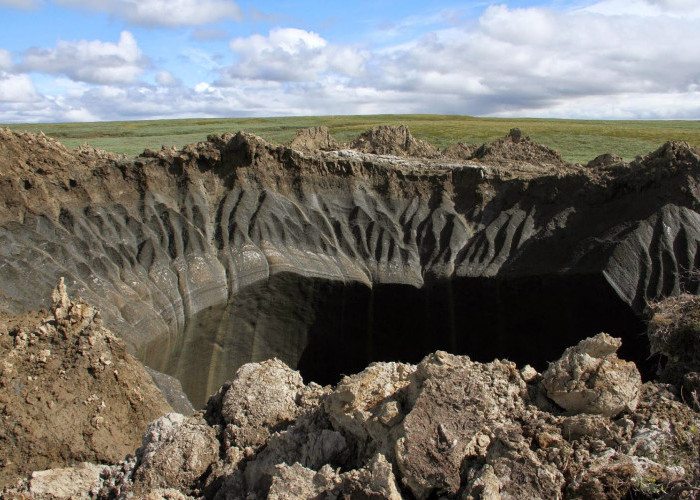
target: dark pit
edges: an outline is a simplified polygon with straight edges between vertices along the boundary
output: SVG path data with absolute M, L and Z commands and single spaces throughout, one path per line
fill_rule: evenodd
M 306 382 L 313 381 L 323 384 L 336 384 L 343 375 L 359 372 L 373 361 L 399 361 L 415 363 L 437 349 L 470 356 L 473 360 L 487 362 L 497 358 L 507 358 L 522 366 L 529 363 L 541 372 L 568 347 L 587 337 L 603 331 L 623 339 L 621 358 L 635 360 L 646 379 L 652 374 L 644 323 L 599 275 L 563 276 L 537 276 L 506 279 L 486 278 L 460 278 L 428 284 L 420 288 L 397 284 L 378 284 L 371 287 L 362 284 L 307 278 L 291 273 L 281 273 L 239 291 L 229 303 L 209 308 L 188 319 L 184 331 L 146 346 L 141 357 L 149 366 L 177 377 L 195 406 L 199 406 L 244 363 L 277 357 L 300 371 Z

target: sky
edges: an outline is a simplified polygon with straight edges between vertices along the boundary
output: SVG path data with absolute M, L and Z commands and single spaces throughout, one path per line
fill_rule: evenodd
M 221 0 L 0 0 L 0 123 L 127 120 L 214 117 L 253 117 L 406 113 L 453 114 L 477 116 L 600 119 L 700 119 L 700 0 L 607 0 L 403 1 Z

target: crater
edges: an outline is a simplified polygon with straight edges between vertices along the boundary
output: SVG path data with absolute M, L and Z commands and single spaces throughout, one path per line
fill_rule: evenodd
M 176 376 L 197 407 L 244 363 L 277 357 L 300 371 L 306 380 L 329 385 L 377 360 L 415 362 L 436 349 L 468 355 L 479 362 L 501 357 L 542 370 L 566 348 L 602 331 L 624 339 L 620 356 L 635 361 L 647 379 L 652 373 L 642 317 L 648 300 L 699 289 L 700 201 L 696 179 L 700 177 L 700 154 L 685 143 L 669 143 L 630 164 L 572 165 L 517 132 L 486 146 L 446 154 L 412 138 L 406 128 L 382 128 L 342 147 L 322 129 L 302 134 L 289 147 L 271 145 L 249 133 L 225 134 L 179 150 L 146 151 L 136 160 L 96 151 L 73 152 L 44 136 L 0 130 L 0 255 L 0 309 L 15 314 L 48 306 L 46 299 L 62 276 L 71 293 L 98 307 L 107 327 L 121 337 L 132 352 L 153 369 Z
M 514 279 L 486 278 L 460 278 L 431 283 L 422 287 L 398 284 L 378 284 L 371 287 L 364 284 L 309 278 L 292 273 L 280 273 L 241 290 L 227 303 L 212 306 L 188 319 L 181 333 L 153 342 L 144 347 L 141 357 L 146 364 L 180 379 L 189 398 L 197 408 L 245 363 L 276 357 L 300 371 L 306 382 L 313 381 L 323 385 L 337 383 L 344 374 L 357 373 L 373 361 L 399 361 L 416 363 L 427 354 L 438 349 L 469 356 L 479 362 L 505 357 L 521 366 L 530 364 L 540 371 L 560 356 L 562 351 L 582 339 L 602 331 L 623 339 L 622 358 L 635 360 L 645 376 L 650 377 L 654 368 L 647 359 L 649 353 L 644 323 L 600 276 L 537 276 Z

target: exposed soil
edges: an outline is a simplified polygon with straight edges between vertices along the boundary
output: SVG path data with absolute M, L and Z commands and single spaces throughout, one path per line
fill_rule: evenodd
M 507 136 L 490 143 L 484 144 L 475 151 L 469 159 L 478 160 L 485 163 L 506 164 L 515 162 L 545 165 L 563 166 L 569 164 L 564 161 L 559 153 L 549 148 L 536 143 L 526 136 L 523 136 L 519 129 L 512 129 Z
M 56 291 L 52 308 L 17 316 L 3 314 L 0 318 L 0 458 L 0 487 L 11 484 L 32 471 L 75 464 L 80 462 L 117 463 L 139 445 L 142 432 L 148 422 L 169 411 L 169 406 L 140 363 L 127 353 L 123 342 L 103 328 L 99 314 L 94 308 L 80 301 L 70 302 L 62 285 Z
M 297 132 L 296 137 L 287 145 L 292 149 L 310 152 L 311 151 L 327 151 L 339 149 L 340 145 L 330 134 L 329 129 L 324 126 L 302 129 Z
M 438 154 L 438 150 L 430 144 L 414 137 L 405 125 L 397 126 L 381 126 L 370 130 L 362 134 L 350 143 L 349 147 L 356 150 L 369 153 L 383 155 L 407 156 L 418 157 L 430 157 Z
M 475 144 L 467 144 L 459 142 L 459 143 L 447 147 L 441 152 L 445 157 L 457 159 L 462 160 L 468 160 L 472 158 L 476 150 L 479 149 L 479 146 Z

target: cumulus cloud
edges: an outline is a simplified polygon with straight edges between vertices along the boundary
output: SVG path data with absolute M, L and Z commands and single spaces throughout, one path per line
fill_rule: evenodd
M 11 103 L 30 103 L 38 100 L 39 96 L 29 75 L 9 75 L 4 73 L 0 73 L 0 102 Z
M 700 6 L 696 0 L 604 0 L 583 8 L 582 10 L 616 16 L 633 16 L 653 17 L 661 15 L 691 17 L 700 17 Z
M 422 93 L 453 94 L 456 108 L 462 112 L 478 114 L 540 114 L 563 108 L 557 103 L 586 96 L 607 96 L 607 102 L 614 104 L 618 95 L 629 94 L 665 93 L 674 94 L 697 91 L 700 69 L 693 47 L 700 46 L 700 35 L 694 20 L 667 16 L 644 17 L 638 16 L 617 17 L 589 11 L 561 12 L 539 8 L 512 9 L 502 5 L 488 8 L 474 26 L 452 28 L 434 32 L 410 43 L 383 51 L 372 60 L 376 86 Z M 598 116 L 609 117 L 616 114 L 597 106 Z M 640 115 L 649 111 L 639 109 Z
M 158 72 L 156 76 L 156 82 L 160 85 L 167 87 L 177 86 L 181 84 L 181 81 L 168 71 L 163 70 Z
M 76 41 L 59 41 L 55 48 L 47 49 L 31 48 L 23 54 L 21 62 L 18 66 L 21 71 L 31 71 L 59 75 L 65 75 L 73 80 L 99 84 L 126 84 L 134 82 L 144 69 L 148 61 L 142 54 L 134 37 L 129 31 L 123 31 L 117 43 L 84 40 Z
M 270 93 L 270 84 L 277 83 L 275 103 L 305 95 L 311 85 L 322 81 L 330 88 L 342 87 L 348 95 L 377 98 L 377 103 L 364 105 L 380 112 L 443 112 L 492 115 L 579 116 L 594 114 L 600 118 L 670 116 L 675 112 L 688 116 L 700 116 L 696 107 L 670 106 L 674 98 L 693 104 L 700 87 L 700 65 L 695 56 L 700 38 L 693 16 L 676 15 L 685 0 L 631 0 L 645 4 L 650 10 L 624 16 L 615 13 L 619 0 L 606 0 L 584 9 L 564 11 L 543 8 L 512 8 L 502 5 L 488 7 L 476 22 L 451 23 L 450 27 L 430 32 L 409 42 L 372 51 L 331 44 L 316 33 L 290 28 L 272 30 L 267 36 L 257 35 L 233 40 L 229 45 L 238 58 L 237 63 L 226 69 L 217 87 L 246 88 L 251 92 Z M 666 100 L 650 99 L 653 109 L 642 107 L 642 99 L 632 98 L 651 94 L 675 96 Z M 321 106 L 318 99 L 305 113 L 336 113 Z M 289 106 L 290 113 L 298 107 Z
M 0 49 L 0 71 L 4 71 L 10 69 L 13 63 L 12 59 L 13 59 L 11 54 L 8 50 Z
M 69 92 L 52 91 L 24 104 L 17 102 L 0 107 L 0 121 L 9 121 L 23 105 L 29 118 L 91 116 L 100 119 L 122 119 L 215 116 L 253 116 L 386 113 L 454 113 L 478 115 L 601 118 L 700 118 L 700 64 L 696 56 L 700 38 L 694 7 L 683 0 L 606 0 L 573 10 L 490 6 L 476 19 L 455 18 L 408 42 L 375 48 L 335 44 L 317 33 L 293 28 L 282 28 L 233 40 L 229 43 L 236 62 L 223 68 L 223 59 L 192 47 L 180 51 L 180 57 L 221 77 L 212 82 L 202 73 L 198 84 L 189 88 L 165 70 L 155 75 L 157 86 L 142 83 L 137 78 L 146 63 L 132 36 L 127 33 L 115 45 L 101 42 L 64 42 L 51 49 L 29 51 L 13 66 L 11 54 L 0 52 L 0 67 L 9 72 L 36 70 L 65 76 L 80 82 Z M 621 4 L 640 4 L 639 12 L 620 14 Z M 5 85 L 16 88 L 18 80 L 11 84 L 4 73 Z M 113 74 L 100 68 L 114 68 Z
M 104 12 L 132 23 L 149 26 L 177 27 L 188 26 L 197 26 L 227 20 L 240 20 L 242 16 L 241 11 L 237 4 L 229 0 L 56 0 L 59 4 Z
M 324 73 L 335 73 L 340 75 L 357 76 L 362 75 L 366 54 L 351 47 L 336 46 L 329 43 L 316 33 L 294 28 L 280 28 L 270 31 L 268 37 L 256 34 L 246 38 L 236 38 L 229 45 L 238 57 L 238 62 L 227 71 L 228 77 L 278 81 L 310 81 L 315 80 Z

